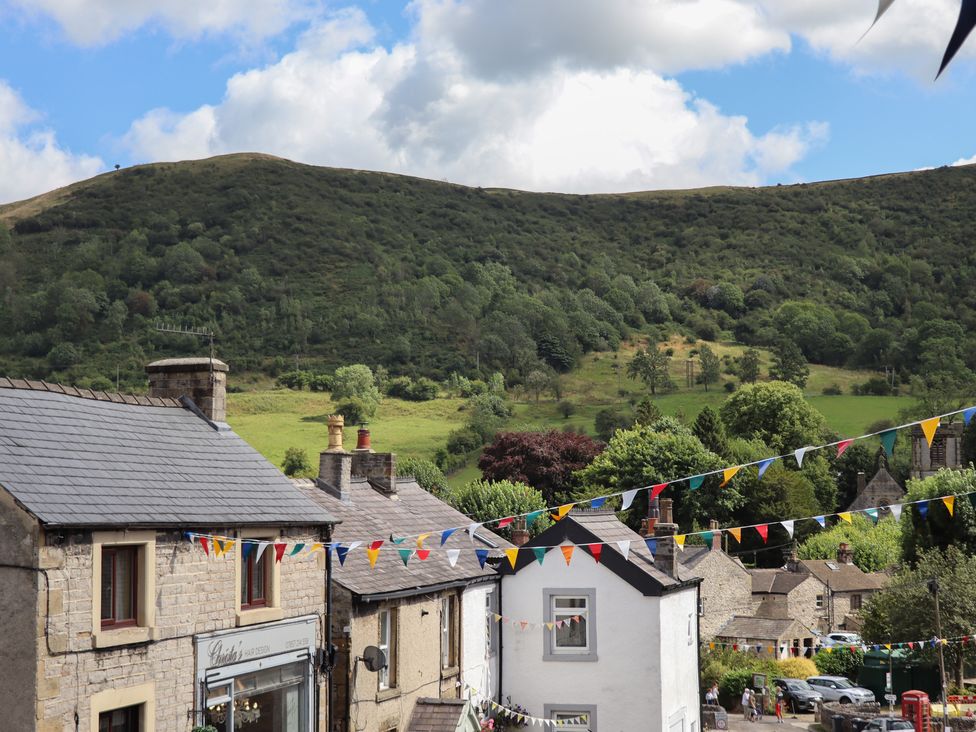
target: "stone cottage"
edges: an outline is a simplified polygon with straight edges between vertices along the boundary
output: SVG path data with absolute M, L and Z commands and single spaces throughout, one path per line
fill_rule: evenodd
M 752 595 L 756 610 L 751 614 L 757 617 L 796 620 L 806 629 L 825 633 L 830 630 L 828 616 L 828 589 L 819 578 L 803 570 L 794 553 L 787 561 L 785 569 L 749 569 L 752 579 Z
M 430 699 L 460 699 L 468 686 L 485 696 L 493 696 L 497 688 L 498 628 L 492 616 L 498 612 L 498 578 L 491 566 L 481 567 L 474 549 L 502 550 L 512 545 L 481 527 L 472 541 L 463 527 L 441 544 L 441 529 L 468 526 L 471 520 L 424 490 L 411 478 L 397 477 L 395 455 L 371 451 L 368 430 L 360 430 L 356 451 L 345 451 L 342 442 L 343 417 L 329 417 L 329 448 L 321 454 L 318 480 L 296 480 L 304 495 L 340 521 L 333 538 L 339 543 L 384 541 L 373 569 L 363 549 L 350 550 L 342 566 L 335 566 L 332 632 L 337 651 L 333 682 L 334 708 L 332 732 L 386 732 L 406 730 L 416 712 L 418 723 L 435 709 L 440 718 L 464 706 L 431 704 Z M 361 657 L 368 646 L 379 647 L 388 665 L 376 673 L 368 670 Z M 458 551 L 452 566 L 448 551 Z M 424 531 L 433 533 L 418 542 Z
M 816 636 L 810 630 L 798 621 L 788 618 L 776 618 L 741 616 L 735 616 L 716 633 L 715 642 L 743 651 L 754 652 L 759 655 L 779 659 L 794 657 L 811 657 L 817 644 Z
M 827 588 L 827 617 L 829 630 L 860 630 L 861 624 L 858 612 L 870 596 L 885 586 L 889 576 L 882 573 L 865 573 L 853 563 L 853 553 L 847 543 L 840 543 L 835 561 L 825 560 L 801 560 L 800 565 L 801 570 L 815 577 Z
M 222 732 L 236 732 L 246 720 L 251 731 L 312 732 L 317 729 L 324 689 L 317 659 L 322 645 L 325 574 L 323 554 L 274 562 L 275 552 L 241 552 L 246 541 L 328 543 L 334 518 L 223 424 L 227 365 L 208 359 L 175 359 L 149 364 L 150 395 L 135 397 L 70 388 L 41 382 L 0 379 L 0 606 L 4 619 L 4 638 L 0 648 L 0 693 L 4 706 L 3 729 L 19 732 L 172 732 L 209 721 Z M 225 537 L 219 558 L 186 539 L 187 530 Z

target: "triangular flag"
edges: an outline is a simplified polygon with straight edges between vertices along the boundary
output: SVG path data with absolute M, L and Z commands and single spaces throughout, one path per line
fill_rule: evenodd
M 754 527 L 762 539 L 763 543 L 767 543 L 768 537 L 768 524 L 761 524 Z
M 335 551 L 340 563 L 340 566 L 344 566 L 344 562 L 348 553 L 349 548 L 345 547 L 338 543 L 335 547 Z
M 446 551 L 446 556 L 451 567 L 454 567 L 456 564 L 460 555 L 460 549 L 450 549 Z
M 508 526 L 514 522 L 514 517 L 505 517 L 507 518 L 500 519 L 497 523 L 497 528 L 500 529 L 504 528 Z
M 443 546 L 451 535 L 457 531 L 457 528 L 451 528 L 441 532 L 441 536 L 440 545 Z
M 555 628 L 555 623 L 553 622 L 546 622 L 545 625 L 548 630 L 551 631 Z
M 205 553 L 205 555 L 209 557 L 210 553 L 209 543 L 207 537 L 203 536 L 199 537 L 200 543 Z
M 543 510 L 539 510 L 528 513 L 526 517 L 526 523 L 527 527 L 531 527 L 533 524 L 544 512 Z
M 723 469 L 723 480 L 719 487 L 725 487 L 728 483 L 737 473 L 740 470 L 741 466 L 736 466 Z
M 639 489 L 634 489 L 626 491 L 622 494 L 622 505 L 621 510 L 625 510 L 629 509 L 634 500 L 638 493 Z
M 703 484 L 705 476 L 700 475 L 689 478 L 689 485 L 691 490 L 696 490 L 700 488 Z
M 880 433 L 879 435 L 881 442 L 888 457 L 892 457 L 894 446 L 897 436 L 897 429 L 890 429 Z
M 788 533 L 791 538 L 794 536 L 794 520 L 780 521 L 781 524 Z
M 879 509 L 875 508 L 864 509 L 864 513 L 871 519 L 874 524 L 877 524 L 879 517 Z
M 826 517 L 824 516 L 817 516 L 813 519 L 823 528 L 825 528 L 826 524 Z
M 412 549 L 398 549 L 399 555 L 404 565 L 404 566 L 408 566 L 409 560 L 415 551 Z
M 529 626 L 529 622 L 522 620 L 524 621 L 519 621 L 519 625 L 523 631 Z
M 630 540 L 621 540 L 616 542 L 616 546 L 617 545 L 625 561 L 629 561 L 629 555 L 631 544 Z
M 605 496 L 601 497 L 594 498 L 590 500 L 590 504 L 591 508 L 596 509 L 603 507 L 607 499 Z
M 467 529 L 469 536 L 470 541 L 473 543 L 477 529 L 482 525 L 478 523 L 471 523 Z
M 948 511 L 950 516 L 954 516 L 954 508 L 955 496 L 946 496 L 941 499 Z
M 508 559 L 509 563 L 513 569 L 515 569 L 519 550 L 516 546 L 516 548 L 505 549 L 504 552 Z
M 293 557 L 300 553 L 304 549 L 305 545 L 304 543 L 296 543 L 289 555 Z
M 699 533 L 706 545 L 710 547 L 713 541 L 715 535 L 713 531 L 704 531 Z
M 971 492 L 969 495 L 969 499 L 971 504 L 974 511 L 976 511 L 976 492 Z
M 540 565 L 543 564 L 546 552 L 546 549 L 543 547 L 533 547 L 532 550 L 536 560 Z
M 243 541 L 241 545 L 241 554 L 242 562 L 247 562 L 248 559 L 255 547 L 255 543 L 250 541 Z
M 371 569 L 374 568 L 377 560 L 380 549 L 379 547 L 373 548 L 372 544 L 371 546 L 366 549 Z
M 908 646 L 910 650 L 914 650 L 915 644 L 914 642 L 908 642 Z
M 223 545 L 223 549 L 224 553 L 230 552 L 235 545 L 236 541 L 228 539 L 224 541 Z
M 559 506 L 555 515 L 556 520 L 560 520 L 566 516 L 571 510 L 575 505 L 575 503 L 570 503 Z
M 758 478 L 761 479 L 766 471 L 775 460 L 777 458 L 771 458 L 763 460 L 759 463 L 758 468 Z
M 673 536 L 675 544 L 679 549 L 683 551 L 684 543 L 685 543 L 686 535 L 682 534 L 683 535 L 677 535 Z
M 586 545 L 592 555 L 595 562 L 599 563 L 602 551 L 603 545 L 600 543 L 593 543 Z
M 837 443 L 837 450 L 836 457 L 839 458 L 843 455 L 847 448 L 853 443 L 854 439 L 846 439 Z
M 885 648 L 890 651 L 892 647 L 890 643 L 886 644 L 884 644 Z
M 575 545 L 565 545 L 560 547 L 561 550 L 566 562 L 567 566 L 570 564 L 571 558 L 575 549 Z
M 852 518 L 850 512 L 841 512 L 837 514 L 838 518 L 839 518 L 848 523 L 852 523 Z
M 890 511 L 896 522 L 900 521 L 901 516 L 902 512 L 902 504 L 894 504 L 887 507 L 889 511 Z
M 416 555 L 420 561 L 425 561 L 428 559 L 431 550 L 425 548 L 423 549 L 416 549 Z
M 812 449 L 814 449 L 808 446 L 799 448 L 794 451 L 794 456 L 796 460 L 799 467 L 802 467 L 803 460 L 806 452 Z
M 668 487 L 669 483 L 665 482 L 666 483 L 661 483 L 651 486 L 651 492 L 649 497 L 651 501 L 656 498 Z
M 394 544 L 399 545 L 403 544 L 406 538 L 407 537 L 400 537 L 398 538 L 394 537 L 391 533 L 390 537 L 390 541 Z
M 976 412 L 976 407 L 971 407 L 964 410 L 963 415 L 965 425 L 968 426 L 972 418 Z
M 945 51 L 936 79 L 938 79 L 962 46 L 976 24 L 976 4 L 971 0 L 962 0 L 958 18 L 956 24 Z
M 485 549 L 476 549 L 475 552 L 478 559 L 480 565 L 483 570 L 487 559 L 489 554 L 489 550 Z
M 416 545 L 418 549 L 423 549 L 423 544 L 426 538 L 430 536 L 430 533 L 423 533 L 417 537 L 416 541 Z
M 940 417 L 935 417 L 918 422 L 926 439 L 927 445 L 930 449 L 932 444 L 934 437 L 940 423 Z
M 916 509 L 923 520 L 927 518 L 928 508 L 929 508 L 927 502 L 916 503 Z
M 647 547 L 652 556 L 656 555 L 657 542 L 655 538 L 645 538 L 644 540 Z
M 287 544 L 283 543 L 274 543 L 275 555 L 275 559 L 276 563 L 281 561 L 287 548 Z
M 727 532 L 733 536 L 738 543 L 741 543 L 741 528 L 736 527 L 736 528 L 727 529 Z
M 384 544 L 384 540 L 379 540 L 371 543 L 369 546 L 370 549 L 377 550 Z
M 555 622 L 556 627 L 560 629 L 561 629 L 566 621 L 560 620 Z

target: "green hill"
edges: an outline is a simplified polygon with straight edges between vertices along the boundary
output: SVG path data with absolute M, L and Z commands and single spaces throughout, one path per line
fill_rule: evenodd
M 661 337 L 670 332 L 765 346 L 787 334 L 817 363 L 872 368 L 893 364 L 905 375 L 917 371 L 934 343 L 955 345 L 951 356 L 976 367 L 974 256 L 968 241 L 976 211 L 976 168 L 962 167 L 864 179 L 781 187 L 581 196 L 481 189 L 386 174 L 313 167 L 259 155 L 233 155 L 201 161 L 141 166 L 104 175 L 0 210 L 0 303 L 0 372 L 83 383 L 95 376 L 142 384 L 141 366 L 150 358 L 201 349 L 198 343 L 152 330 L 156 320 L 216 329 L 218 353 L 239 372 L 331 367 L 343 363 L 383 364 L 396 373 L 443 376 L 450 372 L 504 371 L 511 382 L 543 362 L 561 372 L 575 368 L 584 353 L 613 350 L 632 333 Z

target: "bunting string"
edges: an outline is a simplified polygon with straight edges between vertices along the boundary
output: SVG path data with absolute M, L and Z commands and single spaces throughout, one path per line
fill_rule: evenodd
M 578 717 L 558 720 L 530 715 L 519 709 L 514 709 L 498 703 L 475 688 L 464 682 L 459 681 L 456 686 L 463 687 L 466 694 L 471 700 L 479 702 L 484 707 L 490 708 L 496 716 L 511 720 L 520 724 L 554 728 L 580 726 L 589 723 L 588 715 L 582 715 Z
M 976 633 L 972 634 L 941 639 L 937 637 L 922 640 L 897 642 L 880 644 L 849 644 L 830 646 L 819 645 L 810 647 L 786 645 L 754 644 L 743 644 L 713 641 L 701 643 L 701 647 L 711 650 L 718 648 L 725 648 L 740 652 L 763 652 L 772 653 L 778 649 L 779 653 L 784 655 L 789 651 L 790 655 L 805 655 L 809 650 L 815 654 L 820 653 L 847 652 L 854 653 L 860 650 L 864 652 L 885 650 L 889 652 L 903 649 L 918 651 L 939 646 L 958 645 L 962 647 L 971 646 L 976 647 Z

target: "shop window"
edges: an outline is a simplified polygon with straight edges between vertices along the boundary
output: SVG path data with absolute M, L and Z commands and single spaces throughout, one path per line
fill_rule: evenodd
M 457 652 L 458 644 L 457 599 L 456 595 L 449 595 L 441 598 L 441 669 L 452 669 L 458 666 Z
M 270 583 L 268 577 L 269 556 L 266 550 L 260 557 L 256 558 L 257 551 L 251 550 L 246 560 L 241 560 L 241 609 L 244 610 L 261 607 L 266 607 L 268 603 L 268 591 Z
M 140 721 L 142 713 L 142 705 L 137 705 L 109 711 L 101 712 L 99 716 L 98 732 L 141 732 Z
M 151 531 L 94 532 L 92 539 L 92 642 L 95 649 L 152 641 L 155 636 L 155 533 Z
M 544 594 L 544 604 L 545 622 L 554 624 L 554 628 L 545 630 L 545 647 L 544 660 L 570 660 L 597 661 L 596 650 L 595 615 L 595 590 L 553 590 L 545 589 Z
M 133 546 L 103 546 L 101 561 L 101 628 L 135 626 L 138 622 L 137 612 L 138 602 L 138 548 Z
M 309 727 L 308 711 L 309 701 L 309 670 L 307 662 L 298 662 L 236 675 L 233 679 L 208 687 L 205 722 L 221 732 L 240 732 L 245 729 L 254 732 L 305 732 Z
M 387 660 L 386 668 L 382 669 L 378 672 L 378 686 L 380 690 L 395 689 L 397 684 L 397 608 L 388 608 L 379 611 L 379 640 L 378 647 L 384 653 Z

